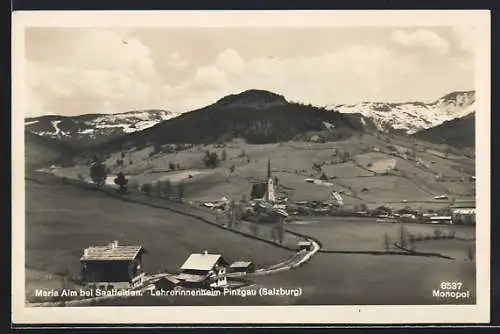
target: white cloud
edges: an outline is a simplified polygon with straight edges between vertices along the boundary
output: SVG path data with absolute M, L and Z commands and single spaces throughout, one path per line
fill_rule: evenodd
M 463 50 L 472 54 L 474 53 L 476 42 L 475 28 L 472 26 L 458 26 L 453 28 L 453 31 L 457 40 L 459 48 Z
M 217 57 L 216 66 L 223 70 L 233 73 L 239 73 L 243 72 L 245 64 L 244 61 L 238 52 L 232 49 L 227 49 L 220 53 Z
M 447 41 L 441 37 L 436 33 L 432 31 L 423 29 L 419 29 L 413 32 L 401 30 L 394 31 L 389 38 L 394 42 L 404 47 L 419 48 L 431 51 L 436 53 L 437 55 L 444 56 L 448 53 L 449 49 L 449 45 Z
M 172 109 L 185 111 L 205 106 L 228 94 L 235 93 L 248 89 L 264 89 L 281 94 L 290 100 L 323 105 L 338 103 L 355 103 L 361 100 L 373 100 L 385 95 L 389 99 L 394 86 L 402 83 L 417 70 L 414 56 L 410 55 L 401 56 L 390 50 L 380 47 L 370 47 L 356 46 L 342 49 L 337 52 L 320 56 L 282 58 L 258 57 L 238 65 L 238 74 L 233 67 L 226 67 L 224 71 L 216 64 L 229 53 L 224 52 L 218 56 L 214 66 L 205 66 L 197 69 L 193 77 L 179 85 L 167 86 L 165 90 L 166 98 Z M 241 59 L 234 49 L 231 53 L 232 59 Z M 175 100 L 174 96 L 182 96 L 182 99 Z
M 169 65 L 174 68 L 178 69 L 182 69 L 186 67 L 188 64 L 186 60 L 182 59 L 179 53 L 173 53 L 169 58 L 168 65 Z
M 27 73 L 29 86 L 30 113 L 58 113 L 74 115 L 84 113 L 121 112 L 133 109 L 159 107 L 160 101 L 153 99 L 160 96 L 153 91 L 161 86 L 159 77 L 156 72 L 150 54 L 150 49 L 136 39 L 127 37 L 125 33 L 120 31 L 96 30 L 86 30 L 74 36 L 66 43 L 53 39 L 42 39 L 43 49 L 39 52 L 30 49 L 30 54 L 38 56 L 28 63 Z M 37 44 L 33 43 L 28 46 L 34 48 Z
M 194 76 L 193 82 L 196 86 L 203 89 L 213 87 L 219 87 L 227 84 L 227 80 L 226 75 L 224 71 L 215 66 L 207 66 L 203 67 L 199 67 Z
M 226 95 L 249 89 L 265 89 L 285 96 L 288 100 L 323 105 L 339 103 L 356 103 L 369 100 L 394 101 L 403 99 L 422 100 L 432 99 L 453 80 L 463 80 L 463 73 L 469 71 L 467 61 L 461 58 L 454 61 L 449 54 L 440 61 L 420 61 L 420 52 L 401 52 L 401 48 L 389 48 L 384 46 L 364 44 L 337 46 L 329 54 L 269 57 L 269 51 L 252 58 L 243 58 L 236 49 L 222 49 L 213 62 L 196 67 L 188 67 L 186 51 L 183 55 L 171 51 L 162 53 L 152 43 L 150 47 L 169 64 L 163 74 L 177 73 L 179 77 L 167 84 L 156 71 L 150 49 L 139 40 L 128 37 L 126 32 L 116 31 L 89 31 L 83 28 L 76 38 L 74 34 L 69 38 L 41 38 L 42 43 L 28 43 L 32 57 L 28 67 L 30 114 L 52 113 L 70 115 L 89 113 L 120 112 L 134 109 L 159 108 L 182 112 L 202 107 L 214 102 Z M 391 40 L 401 46 L 419 48 L 444 56 L 448 53 L 448 43 L 431 31 L 419 30 L 413 32 L 397 31 L 392 34 Z M 444 68 L 440 73 L 456 73 L 455 79 L 448 79 L 447 74 L 442 74 L 441 81 L 430 79 L 436 73 L 436 68 Z M 188 56 L 190 66 L 197 58 Z M 465 43 L 467 34 L 462 34 L 465 47 L 472 44 Z

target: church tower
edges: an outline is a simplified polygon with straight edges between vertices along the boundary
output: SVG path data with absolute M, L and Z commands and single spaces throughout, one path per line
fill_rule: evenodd
M 266 201 L 273 203 L 276 201 L 275 194 L 274 181 L 272 177 L 271 169 L 271 165 L 270 158 L 268 158 L 267 183 L 265 198 Z

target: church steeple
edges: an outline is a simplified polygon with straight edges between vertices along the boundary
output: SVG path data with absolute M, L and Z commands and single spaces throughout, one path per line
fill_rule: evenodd
M 271 164 L 269 156 L 268 158 L 268 163 L 267 174 L 267 178 L 270 179 L 271 177 Z

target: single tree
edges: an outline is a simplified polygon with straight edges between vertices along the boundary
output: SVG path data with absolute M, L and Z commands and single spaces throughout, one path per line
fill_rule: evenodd
M 152 190 L 152 186 L 151 183 L 145 183 L 141 185 L 141 191 L 147 195 L 149 196 L 150 195 Z
M 161 144 L 157 143 L 155 143 L 153 148 L 153 152 L 152 152 L 153 154 L 160 153 L 162 149 L 162 148 Z
M 223 149 L 222 152 L 221 159 L 222 161 L 226 161 L 227 159 L 227 153 L 225 149 Z
M 435 229 L 434 232 L 434 238 L 436 239 L 440 239 L 442 234 L 442 233 L 441 229 Z
M 107 170 L 106 165 L 100 162 L 95 162 L 90 168 L 90 176 L 92 180 L 96 185 L 100 187 L 104 185 L 107 177 Z
M 387 253 L 390 249 L 390 241 L 391 243 L 389 235 L 386 232 L 384 235 L 384 247 Z
M 404 249 L 408 248 L 407 247 L 407 235 L 406 230 L 403 225 L 400 226 L 399 242 L 399 246 Z
M 178 194 L 179 202 L 182 203 L 184 198 L 185 192 L 185 183 L 182 181 L 180 181 L 178 185 Z
M 161 198 L 163 193 L 163 191 L 161 181 L 157 181 L 152 184 L 152 190 L 155 196 Z
M 162 183 L 163 192 L 165 197 L 165 198 L 169 199 L 173 194 L 173 187 L 171 182 L 170 179 L 168 179 L 163 182 Z
M 475 251 L 474 246 L 469 246 L 468 248 L 467 246 L 466 253 L 467 259 L 470 261 L 474 261 L 475 259 Z
M 416 239 L 414 235 L 412 234 L 408 234 L 408 238 L 410 249 L 411 251 L 415 252 L 416 248 L 415 243 L 415 239 Z
M 127 191 L 128 180 L 122 172 L 119 172 L 117 176 L 114 180 L 114 183 L 119 186 L 119 192 L 126 193 Z

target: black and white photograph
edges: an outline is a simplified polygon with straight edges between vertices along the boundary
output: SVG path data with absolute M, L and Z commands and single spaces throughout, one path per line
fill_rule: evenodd
M 199 12 L 103 13 L 15 13 L 13 20 L 13 182 L 13 291 L 13 301 L 21 319 L 31 312 L 37 321 L 98 322 L 108 318 L 118 322 L 165 322 L 381 322 L 446 322 L 478 322 L 489 318 L 489 252 L 490 248 L 489 149 L 490 86 L 489 75 L 489 13 L 484 11 L 304 12 Z M 154 307 L 149 315 L 140 308 Z

